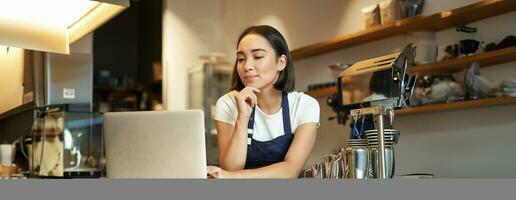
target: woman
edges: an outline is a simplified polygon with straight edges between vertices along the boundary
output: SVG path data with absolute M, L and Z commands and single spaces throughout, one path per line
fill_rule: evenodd
M 237 58 L 234 69 L 231 92 L 221 97 L 217 103 L 216 121 L 217 137 L 220 150 L 220 167 L 208 166 L 208 177 L 213 178 L 297 178 L 310 154 L 316 138 L 316 129 L 318 125 L 320 108 L 318 103 L 314 98 L 299 92 L 294 92 L 294 68 L 287 44 L 280 32 L 270 26 L 252 26 L 242 32 L 237 43 Z

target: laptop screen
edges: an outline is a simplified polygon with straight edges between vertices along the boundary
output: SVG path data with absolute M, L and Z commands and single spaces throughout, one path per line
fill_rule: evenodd
M 130 112 L 121 112 L 105 113 L 104 120 L 104 129 L 105 139 L 107 178 L 206 178 L 206 151 L 205 142 L 204 119 L 203 112 L 199 110 L 187 110 L 183 111 L 152 111 Z

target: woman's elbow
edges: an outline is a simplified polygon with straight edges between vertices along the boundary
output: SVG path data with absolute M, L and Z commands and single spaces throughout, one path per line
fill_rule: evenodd
M 220 163 L 220 167 L 225 170 L 230 171 L 234 171 L 241 170 L 245 167 L 244 166 L 240 164 L 240 165 L 235 163 L 231 163 L 226 161 L 224 161 L 221 159 Z
M 286 161 L 288 162 L 284 162 L 287 164 L 285 176 L 287 178 L 298 178 L 302 171 L 304 166 L 300 166 L 300 164 L 293 163 Z

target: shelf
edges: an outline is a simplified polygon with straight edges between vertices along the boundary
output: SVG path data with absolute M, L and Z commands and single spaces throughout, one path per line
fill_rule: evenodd
M 493 98 L 488 98 L 476 100 L 469 100 L 457 102 L 449 103 L 445 103 L 433 104 L 418 106 L 407 108 L 400 109 L 395 111 L 396 115 L 406 115 L 431 112 L 449 110 L 453 110 L 471 108 L 499 105 L 509 104 L 516 103 L 516 97 L 491 97 Z M 326 88 L 314 91 L 305 92 L 309 95 L 315 98 L 324 97 L 328 96 L 337 92 L 335 86 L 330 88 Z
M 369 42 L 414 31 L 438 31 L 453 27 L 462 25 L 490 17 L 499 15 L 516 10 L 516 1 L 512 0 L 484 0 L 470 5 L 455 9 L 441 12 L 428 16 L 418 16 L 399 20 L 395 22 L 370 28 L 350 34 L 342 35 L 300 48 L 292 50 L 291 53 L 294 60 L 299 60 L 337 50 L 342 49 Z
M 516 61 L 516 46 L 503 49 L 487 52 L 480 53 L 475 55 L 462 57 L 455 59 L 447 60 L 434 63 L 414 66 L 408 67 L 408 73 L 413 74 L 417 74 L 421 75 L 435 73 L 451 73 L 460 71 L 470 66 L 474 62 L 478 61 L 481 67 L 503 63 L 512 61 Z
M 422 113 L 434 112 L 438 111 L 453 110 L 470 108 L 474 108 L 490 106 L 498 105 L 511 104 L 516 103 L 516 97 L 491 97 L 493 98 L 488 98 L 476 100 L 469 100 L 451 103 L 443 103 L 426 105 L 407 108 L 396 110 L 395 113 L 397 115 L 408 115 Z
M 8 118 L 12 116 L 17 115 L 20 113 L 27 112 L 25 111 L 31 110 L 36 108 L 34 102 L 30 102 L 23 104 L 6 111 L 2 113 L 0 113 L 0 121 L 4 119 Z
M 451 73 L 460 71 L 470 66 L 472 62 L 478 61 L 481 67 L 486 67 L 492 65 L 513 61 L 516 61 L 516 46 L 512 47 L 493 51 L 481 53 L 475 55 L 462 57 L 455 59 L 442 61 L 430 64 L 420 65 L 416 66 L 412 66 L 408 68 L 408 73 L 422 75 L 434 73 Z M 305 92 L 311 96 L 315 98 L 328 96 L 333 94 L 337 92 L 336 87 L 327 87 L 329 88 L 318 89 Z

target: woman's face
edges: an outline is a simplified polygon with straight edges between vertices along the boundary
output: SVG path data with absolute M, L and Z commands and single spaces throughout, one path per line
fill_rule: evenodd
M 236 66 L 240 79 L 245 86 L 249 86 L 261 89 L 272 87 L 277 80 L 279 72 L 285 68 L 286 64 L 286 57 L 283 55 L 278 58 L 275 51 L 269 42 L 265 38 L 260 35 L 254 34 L 245 35 L 240 42 L 237 49 L 237 59 Z

